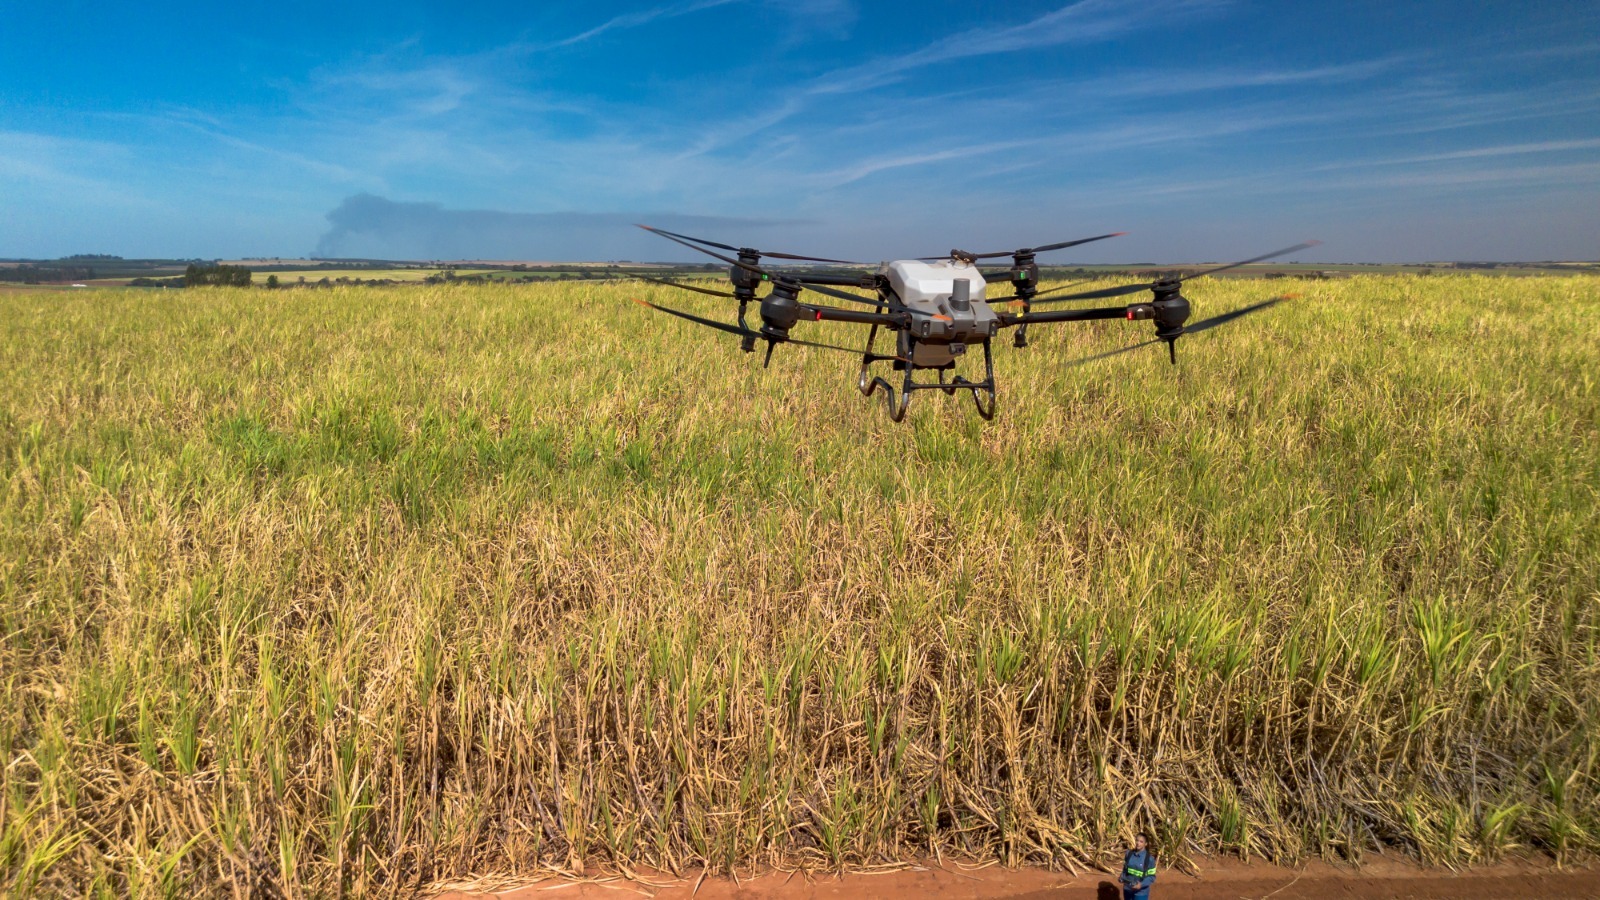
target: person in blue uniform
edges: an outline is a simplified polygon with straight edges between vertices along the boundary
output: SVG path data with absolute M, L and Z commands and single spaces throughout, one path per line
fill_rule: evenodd
M 1136 835 L 1134 847 L 1126 853 L 1123 873 L 1119 877 L 1125 900 L 1147 900 L 1156 875 L 1155 856 L 1148 848 L 1148 838 L 1143 832 Z

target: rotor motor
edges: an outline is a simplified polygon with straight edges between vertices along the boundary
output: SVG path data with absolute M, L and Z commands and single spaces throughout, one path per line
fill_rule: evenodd
M 739 299 L 754 299 L 755 291 L 763 277 L 750 269 L 759 267 L 761 257 L 755 250 L 743 249 L 738 252 L 739 262 L 743 264 L 729 267 L 729 278 Z
M 763 323 L 761 333 L 773 340 L 782 341 L 787 340 L 789 331 L 799 319 L 801 310 L 798 302 L 799 286 L 775 281 L 771 293 L 761 300 L 760 313 Z
M 1040 275 L 1039 268 L 1035 260 L 1035 253 L 1030 251 L 1018 251 L 1013 256 L 1013 266 L 1009 273 L 1015 299 L 1022 301 L 1024 314 L 1030 309 L 1029 302 L 1037 293 Z M 1018 327 L 1012 338 L 1014 346 L 1021 348 L 1027 346 L 1027 326 Z
M 1036 262 L 1034 253 L 1020 253 L 1014 254 L 1014 264 L 1009 273 L 1011 283 L 1014 289 L 1016 298 L 1026 301 L 1036 294 L 1040 276 L 1039 267 Z
M 1151 305 L 1157 329 L 1157 337 L 1171 342 L 1183 333 L 1184 325 L 1191 313 L 1189 301 L 1180 294 L 1181 286 L 1175 283 L 1159 285 L 1154 289 L 1154 299 Z
M 1190 318 L 1191 310 L 1188 300 L 1181 295 L 1181 284 L 1176 281 L 1159 283 L 1153 286 L 1154 300 L 1149 303 L 1133 304 L 1127 307 L 1126 317 L 1130 320 L 1154 320 L 1157 339 L 1167 342 L 1169 349 L 1169 357 L 1175 365 L 1175 344 L 1177 339 L 1185 333 L 1185 322 Z
M 739 259 L 747 268 L 736 265 L 730 267 L 729 275 L 735 297 L 739 302 L 739 318 L 742 326 L 747 305 L 756 299 L 756 289 L 763 277 L 750 269 L 759 267 L 760 255 L 755 250 L 741 249 L 738 253 Z M 752 335 L 741 339 L 741 350 L 747 353 L 754 351 L 755 339 Z

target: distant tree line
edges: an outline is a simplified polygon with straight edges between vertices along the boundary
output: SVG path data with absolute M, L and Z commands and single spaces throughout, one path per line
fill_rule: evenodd
M 70 281 L 81 281 L 95 277 L 94 269 L 86 266 L 42 266 L 24 264 L 13 267 L 0 267 L 0 281 L 34 284 Z
M 183 275 L 168 277 L 135 276 L 126 283 L 131 287 L 177 289 L 202 286 L 258 287 L 269 290 L 301 288 L 328 288 L 345 285 L 389 286 L 410 284 L 447 285 L 534 283 L 573 280 L 614 279 L 620 274 L 616 265 L 574 270 L 541 269 L 537 275 L 528 267 L 507 267 L 502 278 L 490 273 L 459 274 L 454 265 L 442 265 L 439 271 L 426 276 L 419 281 L 341 276 L 310 280 L 303 274 L 293 273 L 291 282 L 272 272 L 267 273 L 263 284 L 252 283 L 253 270 L 242 266 L 191 262 Z M 91 270 L 56 267 L 45 268 L 34 266 L 28 268 L 28 277 L 36 281 L 82 280 L 93 275 Z M 16 274 L 17 270 L 0 268 L 0 279 L 24 280 Z
M 233 286 L 246 287 L 251 284 L 252 272 L 248 267 L 227 265 L 205 266 L 192 263 L 185 270 L 184 280 L 186 287 L 211 286 Z

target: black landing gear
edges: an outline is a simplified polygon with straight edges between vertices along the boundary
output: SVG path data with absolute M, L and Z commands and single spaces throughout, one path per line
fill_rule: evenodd
M 980 417 L 987 421 L 994 419 L 997 404 L 991 347 L 988 340 L 983 341 L 986 375 L 982 382 L 971 381 L 958 374 L 946 382 L 944 368 L 938 368 L 938 382 L 915 382 L 914 374 L 918 367 L 909 362 L 915 349 L 915 340 L 905 331 L 899 332 L 898 348 L 901 352 L 898 357 L 878 355 L 871 351 L 879 326 L 874 325 L 869 335 L 858 378 L 858 388 L 864 396 L 870 397 L 879 390 L 883 391 L 890 419 L 898 424 L 905 418 L 914 391 L 932 389 L 942 390 L 946 395 L 953 395 L 959 390 L 971 390 L 974 403 Z M 872 375 L 868 368 L 873 362 L 892 360 L 896 368 L 904 371 L 903 382 L 897 395 L 895 387 L 884 377 Z

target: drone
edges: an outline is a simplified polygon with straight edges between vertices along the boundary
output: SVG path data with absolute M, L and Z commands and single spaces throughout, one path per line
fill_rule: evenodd
M 762 258 L 868 268 L 870 264 L 738 247 L 641 224 L 645 230 L 729 264 L 730 292 L 637 274 L 639 280 L 739 301 L 736 325 L 640 300 L 640 305 L 740 337 L 741 350 L 750 354 L 762 340 L 766 343 L 765 368 L 778 344 L 792 344 L 862 355 L 857 387 L 868 398 L 881 389 L 891 420 L 903 422 L 915 391 L 970 392 L 980 417 L 992 421 L 996 411 L 996 384 L 991 346 L 1001 329 L 1015 328 L 1013 346 L 1027 348 L 1027 329 L 1032 325 L 1117 319 L 1153 321 L 1155 338 L 1069 363 L 1074 366 L 1164 342 L 1175 366 L 1177 338 L 1209 330 L 1291 299 L 1292 295 L 1279 296 L 1189 324 L 1190 304 L 1180 290 L 1190 280 L 1293 253 L 1320 244 L 1312 240 L 1246 260 L 1186 274 L 1165 275 L 1155 281 L 1061 294 L 1082 281 L 1040 291 L 1037 255 L 1121 236 L 1119 232 L 1009 251 L 974 253 L 954 249 L 944 256 L 887 261 L 861 274 L 809 274 L 761 266 Z M 791 331 L 804 319 L 869 325 L 870 329 L 863 350 L 791 337 Z M 1114 298 L 1149 291 L 1150 299 L 1121 306 L 1033 311 L 1035 305 Z M 975 381 L 953 372 L 974 347 L 982 347 L 985 377 Z M 885 362 L 904 375 L 899 390 L 870 367 Z M 989 299 L 987 286 L 1002 279 L 1012 286 L 1011 297 Z M 894 334 L 894 351 L 881 353 L 873 349 L 881 329 Z M 752 328 L 746 318 L 749 305 L 759 301 L 760 328 Z M 846 307 L 802 299 L 806 292 L 852 304 Z M 1004 268 L 980 261 L 1010 256 L 1011 266 Z M 842 290 L 847 286 L 874 292 L 874 298 Z M 918 372 L 935 372 L 936 381 L 917 381 Z M 997 310 L 994 305 L 1008 302 L 1021 311 Z M 763 282 L 771 286 L 765 296 L 756 295 Z

